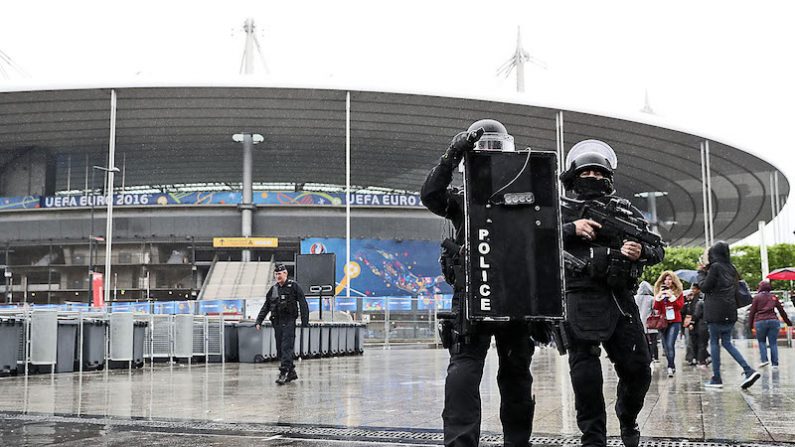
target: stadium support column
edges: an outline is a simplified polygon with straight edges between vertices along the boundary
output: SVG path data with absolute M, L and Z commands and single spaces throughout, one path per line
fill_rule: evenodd
M 106 171 L 107 175 L 106 184 L 107 188 L 106 204 L 107 208 L 106 223 L 106 232 L 105 237 L 106 241 L 105 254 L 104 289 L 104 303 L 110 302 L 110 295 L 112 254 L 112 239 L 113 219 L 112 215 L 113 209 L 113 196 L 114 174 L 120 171 L 115 165 L 116 113 L 117 98 L 115 90 L 111 90 L 110 130 L 108 157 L 108 168 L 98 167 L 100 169 Z
M 659 197 L 663 197 L 667 195 L 667 192 L 653 191 L 651 192 L 645 192 L 637 193 L 633 196 L 647 199 L 647 210 L 649 214 L 649 223 L 653 232 L 659 234 L 659 221 L 657 212 L 656 199 Z
M 252 232 L 253 212 L 255 207 L 253 203 L 253 184 L 252 180 L 253 164 L 253 145 L 264 141 L 263 135 L 249 133 L 233 134 L 234 141 L 243 143 L 243 174 L 242 181 L 243 193 L 242 202 L 239 207 L 242 214 L 241 236 L 246 237 L 252 237 Z M 246 249 L 241 252 L 241 261 L 246 262 L 251 261 L 251 250 Z

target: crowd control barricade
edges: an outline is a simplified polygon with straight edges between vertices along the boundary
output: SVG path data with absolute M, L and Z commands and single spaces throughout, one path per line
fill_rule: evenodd
M 207 316 L 191 316 L 193 319 L 193 346 L 192 357 L 198 360 L 206 361 L 207 359 Z
M 174 315 L 149 315 L 149 323 L 147 327 L 146 346 L 147 351 L 146 355 L 152 362 L 156 359 L 170 359 L 173 355 L 174 319 Z
M 57 351 L 55 372 L 73 372 L 75 368 L 75 361 L 77 357 L 77 345 L 78 323 L 75 319 L 58 319 L 57 342 Z
M 225 346 L 224 341 L 225 331 L 223 321 L 223 315 L 219 316 L 212 316 L 205 317 L 205 337 L 207 341 L 206 344 L 206 356 L 207 362 L 224 362 L 224 350 Z
M 23 328 L 22 319 L 14 316 L 2 316 L 0 319 L 0 377 L 9 375 L 16 374 L 20 343 L 23 334 L 22 332 Z

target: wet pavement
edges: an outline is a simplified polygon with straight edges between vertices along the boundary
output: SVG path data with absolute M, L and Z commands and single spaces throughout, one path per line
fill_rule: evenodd
M 311 445 L 417 445 L 440 444 L 443 387 L 448 355 L 443 349 L 367 349 L 364 355 L 298 361 L 299 380 L 281 387 L 274 382 L 277 375 L 276 363 L 211 365 L 155 364 L 140 369 L 0 378 L 0 432 L 2 445 L 106 445 L 133 446 L 156 445 Z M 780 347 L 781 368 L 761 368 L 762 378 L 747 391 L 740 390 L 741 369 L 723 352 L 723 390 L 705 390 L 702 383 L 709 378 L 710 372 L 681 364 L 684 351 L 678 352 L 678 372 L 669 380 L 663 367 L 656 364 L 652 384 L 639 420 L 645 446 L 795 445 L 795 348 Z M 537 403 L 534 427 L 535 445 L 579 445 L 566 359 L 551 349 L 538 349 L 533 359 L 534 391 Z M 496 351 L 490 351 L 482 385 L 484 445 L 500 445 L 500 430 Z M 602 361 L 611 445 L 619 445 L 617 421 L 613 412 L 616 378 L 608 361 Z M 757 350 L 740 341 L 737 345 L 752 365 L 759 363 Z

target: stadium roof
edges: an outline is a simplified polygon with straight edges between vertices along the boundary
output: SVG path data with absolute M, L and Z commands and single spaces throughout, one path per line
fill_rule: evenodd
M 618 154 L 617 193 L 631 199 L 640 209 L 647 209 L 645 199 L 632 197 L 638 192 L 663 191 L 669 194 L 657 200 L 658 219 L 677 223 L 659 228 L 665 239 L 677 245 L 703 244 L 703 231 L 700 144 L 710 140 L 715 238 L 735 242 L 757 231 L 757 221 L 771 219 L 770 173 L 780 173 L 779 191 L 784 201 L 789 193 L 789 181 L 771 163 L 738 148 L 688 131 L 606 115 L 512 101 L 360 90 L 225 85 L 221 86 L 113 86 L 117 91 L 116 165 L 124 158 L 126 186 L 200 183 L 240 183 L 242 166 L 242 147 L 231 139 L 234 133 L 249 132 L 261 134 L 265 141 L 254 148 L 254 182 L 345 184 L 346 96 L 350 92 L 351 183 L 355 185 L 417 192 L 428 171 L 446 147 L 451 137 L 474 121 L 488 116 L 504 123 L 520 147 L 556 151 L 556 113 L 563 111 L 565 149 L 584 138 L 598 138 L 611 144 Z M 84 185 L 86 167 L 105 163 L 109 137 L 110 85 L 83 88 L 15 89 L 0 93 L 0 170 L 17 155 L 33 148 L 45 149 L 56 157 L 56 190 L 65 190 L 67 184 Z

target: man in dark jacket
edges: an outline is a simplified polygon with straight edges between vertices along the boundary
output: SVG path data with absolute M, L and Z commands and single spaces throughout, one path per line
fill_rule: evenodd
M 650 356 L 644 332 L 644 325 L 633 297 L 636 284 L 644 266 L 656 264 L 664 258 L 663 246 L 627 240 L 619 235 L 612 235 L 593 220 L 578 218 L 570 219 L 571 214 L 564 213 L 563 237 L 565 250 L 586 264 L 587 268 L 575 269 L 567 265 L 566 278 L 567 332 L 570 340 L 568 348 L 571 381 L 574 392 L 578 426 L 582 432 L 581 441 L 583 446 L 607 446 L 606 419 L 600 344 L 603 346 L 619 377 L 615 409 L 619 421 L 622 441 L 626 447 L 638 447 L 640 434 L 636 419 L 642 407 L 651 381 Z M 573 191 L 577 200 L 621 204 L 621 217 L 630 216 L 647 228 L 641 213 L 627 201 L 613 195 L 613 172 L 617 163 L 614 151 L 606 143 L 596 140 L 586 140 L 575 145 L 569 152 L 561 179 L 567 191 Z
M 741 388 L 745 389 L 751 386 L 760 378 L 760 374 L 750 367 L 742 355 L 733 345 L 731 339 L 732 330 L 737 320 L 737 312 L 736 295 L 738 286 L 739 276 L 730 259 L 729 245 L 723 241 L 717 241 L 708 251 L 708 264 L 699 267 L 698 284 L 705 295 L 704 304 L 704 317 L 707 323 L 709 333 L 713 375 L 710 381 L 705 384 L 706 387 L 721 388 L 723 384 L 720 372 L 720 344 L 743 369 L 745 377 L 741 384 Z
M 298 375 L 295 370 L 294 361 L 295 324 L 300 312 L 302 326 L 307 327 L 309 323 L 308 305 L 303 291 L 299 284 L 292 280 L 287 279 L 288 274 L 286 267 L 282 264 L 276 264 L 274 271 L 276 282 L 270 289 L 256 320 L 256 329 L 260 330 L 263 321 L 269 312 L 275 335 L 277 352 L 277 356 L 280 360 L 280 373 L 276 381 L 280 385 L 297 379 Z
M 534 344 L 528 323 L 519 321 L 492 324 L 474 325 L 467 336 L 454 339 L 449 346 L 450 357 L 445 384 L 445 400 L 442 414 L 445 446 L 479 446 L 481 415 L 481 405 L 479 389 L 486 357 L 494 335 L 496 343 L 499 366 L 497 381 L 501 397 L 500 416 L 506 446 L 529 446 L 535 402 L 532 395 L 533 379 L 530 370 L 531 357 L 534 351 Z M 453 174 L 463 157 L 465 151 L 474 149 L 476 139 L 485 144 L 488 137 L 504 141 L 513 140 L 503 125 L 495 120 L 482 120 L 472 124 L 467 132 L 462 132 L 454 137 L 445 153 L 428 175 L 421 189 L 421 201 L 430 211 L 451 221 L 455 231 L 455 243 L 461 247 L 465 242 L 464 225 L 465 221 L 463 195 L 459 188 L 448 188 L 453 179 Z M 453 308 L 454 313 L 465 298 L 462 256 L 453 256 L 454 283 Z M 458 330 L 465 316 L 458 312 L 455 316 Z

